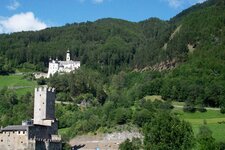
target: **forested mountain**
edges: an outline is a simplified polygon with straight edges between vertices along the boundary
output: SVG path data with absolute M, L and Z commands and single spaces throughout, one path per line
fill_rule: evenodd
M 167 21 L 161 20 L 157 18 L 152 18 L 139 22 L 131 22 L 123 20 L 110 18 L 101 19 L 94 22 L 90 22 L 69 24 L 61 27 L 54 27 L 35 32 L 23 32 L 0 35 L 0 74 L 7 74 L 13 72 L 17 69 L 25 68 L 34 71 L 46 71 L 48 65 L 49 57 L 61 59 L 65 59 L 66 50 L 70 49 L 73 59 L 81 61 L 81 68 L 73 73 L 61 75 L 56 75 L 43 82 L 57 89 L 57 101 L 69 101 L 75 105 L 62 106 L 58 104 L 56 114 L 60 121 L 59 128 L 67 128 L 66 137 L 71 138 L 78 134 L 83 134 L 88 132 L 103 131 L 114 127 L 118 125 L 131 124 L 142 128 L 145 133 L 152 131 L 152 126 L 160 127 L 161 124 L 168 125 L 168 128 L 172 128 L 178 124 L 182 126 L 175 134 L 187 130 L 186 139 L 194 139 L 189 125 L 184 122 L 180 122 L 176 117 L 166 121 L 170 116 L 171 103 L 158 101 L 154 102 L 148 101 L 144 98 L 149 95 L 160 95 L 163 99 L 168 101 L 172 100 L 185 102 L 187 110 L 192 111 L 194 107 L 204 111 L 204 106 L 221 107 L 221 112 L 225 112 L 225 0 L 209 0 L 201 4 L 196 4 Z M 23 111 L 26 103 L 29 108 L 28 111 L 32 113 L 32 95 L 29 93 L 21 97 L 21 101 L 14 95 L 3 88 L 0 92 L 0 102 L 2 107 L 0 113 L 3 119 L 0 119 L 0 124 L 4 125 L 17 123 L 22 119 L 26 119 L 30 117 L 30 113 Z M 175 148 L 171 145 L 171 149 L 190 149 L 193 143 L 183 143 Z M 144 140 L 146 147 L 150 147 L 155 146 L 147 143 L 151 139 L 147 133 Z M 13 109 L 18 110 L 27 115 L 17 114 L 17 111 L 13 111 L 15 117 L 11 118 Z M 85 104 L 87 108 L 78 108 L 77 104 Z M 161 128 L 162 133 L 168 132 L 167 128 Z M 177 140 L 183 142 L 184 135 L 180 134 L 181 140 Z M 24 104 L 21 108 L 16 105 Z M 23 116 L 23 118 L 16 117 L 18 115 Z
M 123 20 L 109 18 L 99 20 L 92 22 L 68 24 L 61 27 L 54 27 L 36 32 L 24 32 L 0 35 L 0 58 L 1 62 L 0 69 L 1 74 L 12 72 L 14 68 L 28 68 L 34 70 L 46 70 L 48 63 L 49 57 L 55 58 L 64 59 L 66 50 L 70 48 L 73 59 L 80 60 L 82 65 L 98 71 L 106 76 L 119 73 L 124 70 L 135 70 L 139 71 L 148 70 L 160 71 L 165 70 L 163 77 L 160 77 L 160 88 L 155 92 L 145 94 L 159 94 L 163 96 L 167 99 L 175 99 L 181 101 L 189 100 L 214 106 L 220 105 L 225 97 L 225 42 L 225 2 L 222 0 L 209 0 L 204 3 L 196 5 L 182 12 L 170 20 L 165 21 L 155 18 L 151 18 L 147 20 L 135 23 Z M 171 71 L 167 70 L 172 68 L 176 68 Z
M 87 65 L 89 67 L 97 68 L 109 74 L 114 73 L 124 67 L 136 67 L 140 68 L 157 62 L 156 58 L 152 56 L 156 54 L 160 56 L 159 52 L 165 41 L 167 41 L 171 32 L 169 23 L 156 19 L 152 19 L 138 23 L 134 23 L 122 20 L 114 19 L 103 19 L 95 22 L 91 22 L 67 25 L 63 27 L 51 28 L 37 32 L 28 32 L 16 33 L 8 35 L 0 35 L 1 46 L 0 49 L 2 57 L 7 58 L 9 64 L 10 64 L 14 67 L 27 63 L 35 64 L 38 69 L 42 69 L 47 66 L 48 60 L 50 56 L 54 58 L 59 56 L 59 59 L 63 59 L 65 52 L 68 48 L 71 50 L 73 58 L 81 60 L 83 65 Z
M 59 59 L 63 59 L 65 52 L 68 47 L 72 52 L 73 58 L 81 60 L 83 65 L 86 65 L 90 67 L 97 68 L 102 71 L 109 74 L 114 73 L 124 68 L 136 68 L 140 69 L 158 64 L 165 61 L 171 61 L 182 62 L 187 59 L 188 49 L 188 44 L 199 49 L 206 43 L 209 45 L 214 46 L 214 42 L 218 42 L 222 41 L 223 28 L 224 20 L 224 2 L 217 0 L 210 0 L 202 4 L 198 4 L 184 11 L 173 18 L 169 21 L 165 21 L 155 18 L 150 19 L 136 23 L 115 19 L 103 19 L 92 22 L 68 24 L 68 25 L 61 27 L 50 28 L 37 32 L 24 32 L 9 34 L 2 34 L 0 37 L 0 51 L 1 59 L 5 62 L 6 66 L 2 68 L 9 68 L 8 65 L 14 67 L 29 66 L 28 63 L 35 65 L 35 69 L 39 70 L 43 70 L 47 65 L 49 57 L 59 57 Z M 175 32 L 178 34 L 173 34 L 177 27 L 180 27 L 180 32 Z

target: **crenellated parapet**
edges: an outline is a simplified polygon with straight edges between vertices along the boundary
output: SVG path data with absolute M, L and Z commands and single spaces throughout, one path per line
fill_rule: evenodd
M 46 91 L 51 92 L 55 93 L 55 88 L 51 87 L 43 86 L 39 87 L 36 87 L 35 89 L 35 93 L 38 92 L 48 92 Z

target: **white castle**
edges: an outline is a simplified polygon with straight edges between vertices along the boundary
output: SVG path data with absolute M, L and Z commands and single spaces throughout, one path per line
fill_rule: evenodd
M 58 59 L 54 60 L 52 60 L 50 59 L 48 71 L 47 78 L 49 78 L 49 77 L 57 72 L 60 73 L 67 73 L 72 71 L 80 67 L 80 61 L 75 61 L 71 60 L 70 56 L 70 52 L 71 51 L 67 50 L 66 59 L 66 61 L 58 61 Z

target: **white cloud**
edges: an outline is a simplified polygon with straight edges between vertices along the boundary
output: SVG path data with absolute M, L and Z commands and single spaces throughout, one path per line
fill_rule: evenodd
M 182 2 L 183 4 L 182 0 L 167 0 L 170 6 L 174 8 L 178 8 L 178 7 L 182 6 Z
M 17 1 L 15 0 L 13 1 L 6 7 L 10 10 L 15 10 L 22 5 Z
M 24 13 L 16 14 L 8 18 L 0 17 L 0 33 L 9 33 L 23 31 L 34 31 L 44 29 L 48 26 L 43 22 L 42 22 L 37 18 L 35 18 L 34 14 L 31 12 L 28 12 Z
M 206 1 L 207 0 L 198 0 L 198 3 L 202 3 Z
M 206 1 L 207 0 L 162 0 L 165 1 L 169 4 L 170 7 L 175 8 L 180 8 L 187 4 L 190 5 L 192 5 L 198 3 L 202 3 Z

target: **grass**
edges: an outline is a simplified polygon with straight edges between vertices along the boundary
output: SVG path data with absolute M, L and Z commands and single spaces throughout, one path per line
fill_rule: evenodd
M 184 113 L 182 109 L 183 108 L 174 108 L 173 112 L 174 111 L 181 119 L 188 119 L 186 118 L 193 119 L 206 119 L 221 118 L 225 118 L 225 114 L 221 114 L 220 111 L 216 110 L 206 110 L 208 111 L 204 113 L 197 111 L 194 113 Z
M 182 106 L 184 106 L 186 104 L 183 102 L 172 101 L 172 105 L 176 106 L 178 106 L 173 109 L 174 114 L 175 114 L 181 119 L 190 122 L 193 128 L 194 134 L 197 135 L 199 131 L 199 127 L 205 124 L 208 126 L 213 133 L 213 137 L 215 138 L 217 142 L 225 142 L 225 114 L 221 114 L 219 110 L 212 110 L 210 109 L 203 113 L 201 112 L 190 113 L 184 112 Z M 153 101 L 158 100 L 164 101 L 160 95 L 151 95 L 153 96 L 149 96 L 143 97 L 147 100 Z M 221 124 L 218 122 L 222 122 Z
M 144 97 L 144 99 L 152 101 L 152 102 L 156 100 L 164 101 L 161 96 L 157 95 L 150 95 L 152 96 L 148 96 Z
M 18 95 L 22 95 L 26 93 L 27 92 L 33 92 L 35 85 L 36 87 L 36 82 L 34 81 L 30 81 L 23 78 L 23 75 L 17 75 L 13 74 L 13 75 L 0 76 L 0 89 L 2 89 L 4 87 L 12 88 Z
M 24 95 L 28 92 L 33 93 L 34 93 L 34 90 L 35 86 L 33 86 L 29 88 L 23 88 L 15 90 L 15 91 L 19 96 Z
M 23 79 L 23 75 L 8 75 L 4 76 L 0 76 L 0 87 L 9 86 L 7 87 L 22 86 L 32 86 L 33 84 L 33 82 L 31 81 L 29 81 L 25 79 Z
M 183 102 L 172 101 L 172 105 L 183 106 L 186 104 Z
M 195 135 L 199 132 L 199 127 L 203 125 L 204 125 L 204 121 L 209 128 L 210 128 L 213 133 L 213 137 L 219 142 L 225 141 L 225 124 L 223 123 L 220 124 L 219 122 L 225 122 L 225 114 L 221 114 L 220 111 L 216 110 L 206 110 L 208 111 L 203 113 L 199 112 L 191 113 L 183 112 L 182 108 L 174 108 L 173 112 L 180 118 L 189 122 L 190 122 L 193 128 Z
M 69 128 L 62 128 L 58 130 L 58 131 L 60 135 L 67 134 L 67 133 L 69 130 Z

